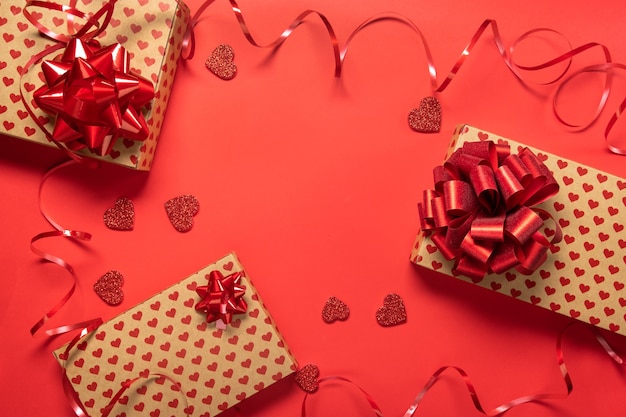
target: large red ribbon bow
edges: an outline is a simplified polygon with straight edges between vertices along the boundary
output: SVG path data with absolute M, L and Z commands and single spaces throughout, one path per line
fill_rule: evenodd
M 532 273 L 546 260 L 549 246 L 561 240 L 561 231 L 555 223 L 554 235 L 550 241 L 542 230 L 544 223 L 550 216 L 545 210 L 533 207 L 555 195 L 560 189 L 550 170 L 526 147 L 517 154 L 512 154 L 508 145 L 496 144 L 491 141 L 465 143 L 462 148 L 456 150 L 444 164 L 434 169 L 435 190 L 424 190 L 423 201 L 418 206 L 422 230 L 431 234 L 431 239 L 446 259 L 455 261 L 453 273 L 467 276 L 478 282 L 487 272 L 501 273 L 514 268 L 523 273 Z
M 209 282 L 207 286 L 203 286 L 196 288 L 196 292 L 202 299 L 196 304 L 195 309 L 203 312 L 207 314 L 206 321 L 209 323 L 220 320 L 225 324 L 231 323 L 234 314 L 241 314 L 247 312 L 247 304 L 243 298 L 246 288 L 240 285 L 240 281 L 242 276 L 242 272 L 237 272 L 224 277 L 222 273 L 218 271 L 213 271 L 206 276 Z
M 154 88 L 150 82 L 130 70 L 130 55 L 122 45 L 116 44 L 101 48 L 96 41 L 84 42 L 79 39 L 71 39 L 62 55 L 55 60 L 43 62 L 42 67 L 46 83 L 34 93 L 34 99 L 42 110 L 57 117 L 51 137 L 74 151 L 86 148 L 102 156 L 110 152 L 117 139 L 121 137 L 142 142 L 148 137 L 149 130 L 140 109 L 154 98 Z
M 142 142 L 149 137 L 149 129 L 141 110 L 154 98 L 155 93 L 153 84 L 130 69 L 131 54 L 119 43 L 103 47 L 94 39 L 107 27 L 117 0 L 109 0 L 95 13 L 89 16 L 72 7 L 50 2 L 28 0 L 24 13 L 27 19 L 45 36 L 60 43 L 49 51 L 65 47 L 64 52 L 52 60 L 43 60 L 42 69 L 46 85 L 36 90 L 33 96 L 35 103 L 45 112 L 56 117 L 54 129 L 50 132 L 38 122 L 49 140 L 72 151 L 78 151 L 86 148 L 101 156 L 108 155 L 119 137 Z M 38 18 L 26 9 L 30 6 L 65 13 L 69 16 L 87 20 L 86 24 L 77 32 L 72 35 L 53 32 L 39 22 Z M 36 55 L 26 67 L 27 71 L 33 62 L 51 53 L 47 50 Z M 27 104 L 31 116 L 35 117 Z

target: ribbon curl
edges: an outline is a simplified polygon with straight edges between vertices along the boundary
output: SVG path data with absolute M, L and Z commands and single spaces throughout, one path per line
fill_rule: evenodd
M 547 200 L 558 192 L 559 186 L 549 169 L 526 147 L 518 155 L 512 154 L 508 145 L 496 144 L 491 141 L 478 142 L 468 142 L 454 152 L 444 164 L 434 169 L 435 190 L 424 190 L 423 202 L 418 204 L 421 228 L 430 235 L 433 242 L 447 260 L 456 260 L 452 273 L 464 275 L 477 282 L 489 272 L 502 273 L 512 268 L 526 274 L 532 273 L 545 261 L 550 245 L 561 240 L 561 234 L 557 224 L 553 238 L 549 240 L 541 230 L 546 219 L 551 218 L 547 212 L 533 206 Z
M 213 271 L 207 275 L 208 285 L 199 287 L 195 290 L 202 299 L 196 304 L 195 309 L 203 312 L 207 314 L 206 322 L 208 323 L 221 321 L 224 325 L 231 323 L 234 314 L 241 314 L 247 312 L 247 304 L 243 298 L 246 288 L 240 285 L 240 280 L 242 276 L 242 272 L 237 272 L 224 277 L 220 271 Z

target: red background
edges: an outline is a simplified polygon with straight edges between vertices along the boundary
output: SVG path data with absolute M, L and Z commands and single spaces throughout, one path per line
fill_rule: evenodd
M 540 392 L 566 393 L 554 353 L 557 336 L 570 319 L 411 265 L 407 259 L 418 228 L 416 204 L 432 181 L 430 169 L 441 161 L 455 125 L 464 122 L 625 177 L 626 160 L 605 149 L 603 128 L 626 93 L 623 74 L 618 73 L 608 107 L 594 126 L 581 133 L 571 132 L 555 120 L 550 104 L 554 86 L 529 89 L 515 79 L 498 54 L 490 31 L 481 39 L 448 89 L 439 96 L 443 109 L 443 124 L 440 134 L 417 134 L 407 127 L 407 113 L 430 93 L 423 47 L 415 33 L 401 24 L 381 21 L 358 34 L 349 50 L 342 79 L 333 79 L 333 56 L 329 37 L 319 19 L 311 15 L 275 53 L 247 43 L 226 0 L 215 2 L 202 17 L 196 29 L 196 58 L 180 65 L 152 171 L 144 174 L 108 164 L 97 170 L 73 166 L 52 177 L 44 188 L 43 201 L 52 217 L 65 227 L 92 232 L 94 238 L 83 247 L 56 239 L 41 242 L 40 247 L 66 258 L 81 278 L 75 297 L 49 323 L 50 327 L 99 316 L 107 320 L 233 250 L 237 252 L 301 364 L 316 363 L 324 376 L 339 375 L 355 381 L 374 397 L 386 416 L 401 416 L 433 372 L 442 365 L 457 365 L 469 372 L 487 409 L 520 396 Z M 0 216 L 1 332 L 0 388 L 4 415 L 62 417 L 72 415 L 62 392 L 59 367 L 49 352 L 68 340 L 29 336 L 28 329 L 66 293 L 72 280 L 63 268 L 39 260 L 28 248 L 31 237 L 50 228 L 39 212 L 38 187 L 44 172 L 64 158 L 58 150 L 3 137 L 0 143 Z M 441 82 L 483 19 L 496 19 L 507 47 L 523 32 L 539 27 L 552 28 L 566 36 L 574 46 L 596 41 L 608 46 L 616 62 L 626 62 L 626 45 L 623 41 L 626 5 L 623 1 L 416 1 L 242 0 L 240 5 L 255 38 L 269 44 L 302 10 L 315 9 L 329 17 L 341 44 L 364 19 L 384 11 L 394 11 L 413 19 L 427 37 Z M 626 408 L 624 368 L 614 364 L 584 326 L 574 326 L 566 333 L 563 349 L 575 388 L 569 399 L 517 407 L 508 416 L 611 416 Z M 460 379 L 450 373 L 428 394 L 415 416 L 478 416 Z M 363 398 L 348 384 L 327 384 L 308 401 L 308 415 L 373 415 Z M 245 416 L 298 416 L 304 393 L 287 381 L 242 403 L 241 410 Z M 202 205 L 192 232 L 180 234 L 169 224 L 163 208 L 164 201 L 186 192 L 196 195 Z M 564 108 L 575 120 L 592 114 L 600 80 L 592 74 L 564 95 Z M 97 298 L 90 287 L 103 273 L 117 268 L 126 277 L 124 304 L 112 309 Z M 204 60 L 220 42 L 234 46 L 239 73 L 234 80 L 224 82 L 206 70 Z M 103 226 L 102 213 L 123 195 L 135 202 L 136 222 L 133 232 L 115 232 Z M 374 314 L 389 291 L 404 297 L 409 322 L 391 329 L 378 326 Z M 562 42 L 529 41 L 519 46 L 520 58 L 537 63 L 563 51 Z M 346 322 L 324 324 L 319 314 L 331 294 L 348 303 L 352 314 Z M 576 67 L 602 62 L 597 47 L 574 58 Z M 618 352 L 626 352 L 626 338 L 607 335 Z M 187 4 L 194 12 L 202 2 L 193 0 Z

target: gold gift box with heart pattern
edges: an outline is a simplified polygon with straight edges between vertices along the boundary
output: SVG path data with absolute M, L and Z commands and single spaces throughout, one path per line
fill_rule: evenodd
M 108 406 L 125 381 L 139 378 L 123 395 L 110 412 L 112 416 L 124 413 L 137 417 L 168 413 L 176 415 L 215 416 L 297 371 L 296 361 L 260 296 L 235 254 L 231 253 L 167 289 L 100 326 L 75 345 L 64 360 L 67 345 L 55 350 L 54 355 L 66 371 L 66 376 L 85 410 L 91 415 Z M 206 314 L 194 308 L 200 299 L 196 291 L 198 287 L 207 285 L 207 275 L 215 270 L 226 276 L 236 273 L 242 273 L 240 285 L 246 288 L 243 298 L 247 305 L 246 313 L 233 315 L 232 322 L 224 329 L 206 321 Z
M 142 142 L 119 138 L 108 156 L 101 157 L 87 150 L 78 153 L 135 169 L 148 171 L 151 167 L 183 44 L 183 39 L 189 23 L 189 9 L 179 0 L 119 0 L 116 4 L 110 21 L 104 32 L 96 38 L 103 46 L 119 43 L 131 54 L 130 66 L 133 72 L 152 82 L 155 90 L 155 97 L 144 113 L 149 131 L 147 138 Z M 29 114 L 22 101 L 21 93 L 28 104 L 32 102 L 34 91 L 43 85 L 40 63 L 34 64 L 24 76 L 20 77 L 20 71 L 28 65 L 30 58 L 56 43 L 41 35 L 35 26 L 26 19 L 23 9 L 27 2 L 16 0 L 0 0 L 0 26 L 4 47 L 0 54 L 0 80 L 3 96 L 0 106 L 0 134 L 55 147 Z M 30 7 L 29 11 L 38 18 L 41 24 L 57 33 L 68 33 L 68 15 L 41 8 Z M 54 127 L 54 118 L 34 107 L 34 114 L 50 133 Z M 92 13 L 98 10 L 100 3 L 89 0 L 79 0 L 76 7 L 84 13 Z M 58 52 L 44 58 L 51 61 Z M 71 21 L 85 23 L 75 16 Z
M 524 275 L 514 270 L 501 274 L 489 274 L 478 280 L 459 275 L 455 277 L 490 290 L 626 336 L 626 232 L 626 180 L 547 152 L 529 147 L 553 173 L 561 188 L 556 196 L 538 206 L 548 212 L 558 222 L 563 234 L 563 240 L 548 251 L 548 259 L 532 275 Z M 413 263 L 453 277 L 454 261 L 446 260 L 426 233 L 420 232 L 409 257 Z M 456 128 L 445 159 L 467 142 L 490 140 L 508 143 L 513 150 L 527 146 L 520 143 L 468 125 L 461 125 Z

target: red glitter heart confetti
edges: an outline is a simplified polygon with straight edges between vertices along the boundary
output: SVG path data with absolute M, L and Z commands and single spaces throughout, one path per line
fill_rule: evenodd
M 319 387 L 318 381 L 319 373 L 319 369 L 316 365 L 312 364 L 307 364 L 296 372 L 295 377 L 295 381 L 298 386 L 303 390 L 308 393 L 312 393 L 316 392 Z
M 229 80 L 235 77 L 238 69 L 234 63 L 234 51 L 230 45 L 222 44 L 215 48 L 205 63 L 206 67 L 215 75 L 224 80 Z
M 199 212 L 199 202 L 193 195 L 185 194 L 168 200 L 165 204 L 165 209 L 168 217 L 171 223 L 178 232 L 185 232 L 191 230 L 194 222 L 193 217 Z
M 344 302 L 337 298 L 332 295 L 326 302 L 322 311 L 322 316 L 323 320 L 327 323 L 331 323 L 337 320 L 345 321 L 349 317 L 350 311 L 348 306 Z
M 113 207 L 106 210 L 103 217 L 104 223 L 109 229 L 125 231 L 133 230 L 134 226 L 134 221 L 135 215 L 133 202 L 129 199 L 123 197 L 118 199 Z
M 415 131 L 423 133 L 430 133 L 439 132 L 441 127 L 441 107 L 437 97 L 426 97 L 422 99 L 418 108 L 414 108 L 409 114 L 408 119 L 409 126 Z
M 385 297 L 383 306 L 378 309 L 376 313 L 376 318 L 379 324 L 386 327 L 397 325 L 406 322 L 407 318 L 406 310 L 402 299 L 398 294 L 390 293 Z
M 112 306 L 118 305 L 123 301 L 124 295 L 122 288 L 124 282 L 124 278 L 120 272 L 115 270 L 111 270 L 98 279 L 94 286 L 94 290 L 96 293 L 103 301 Z

